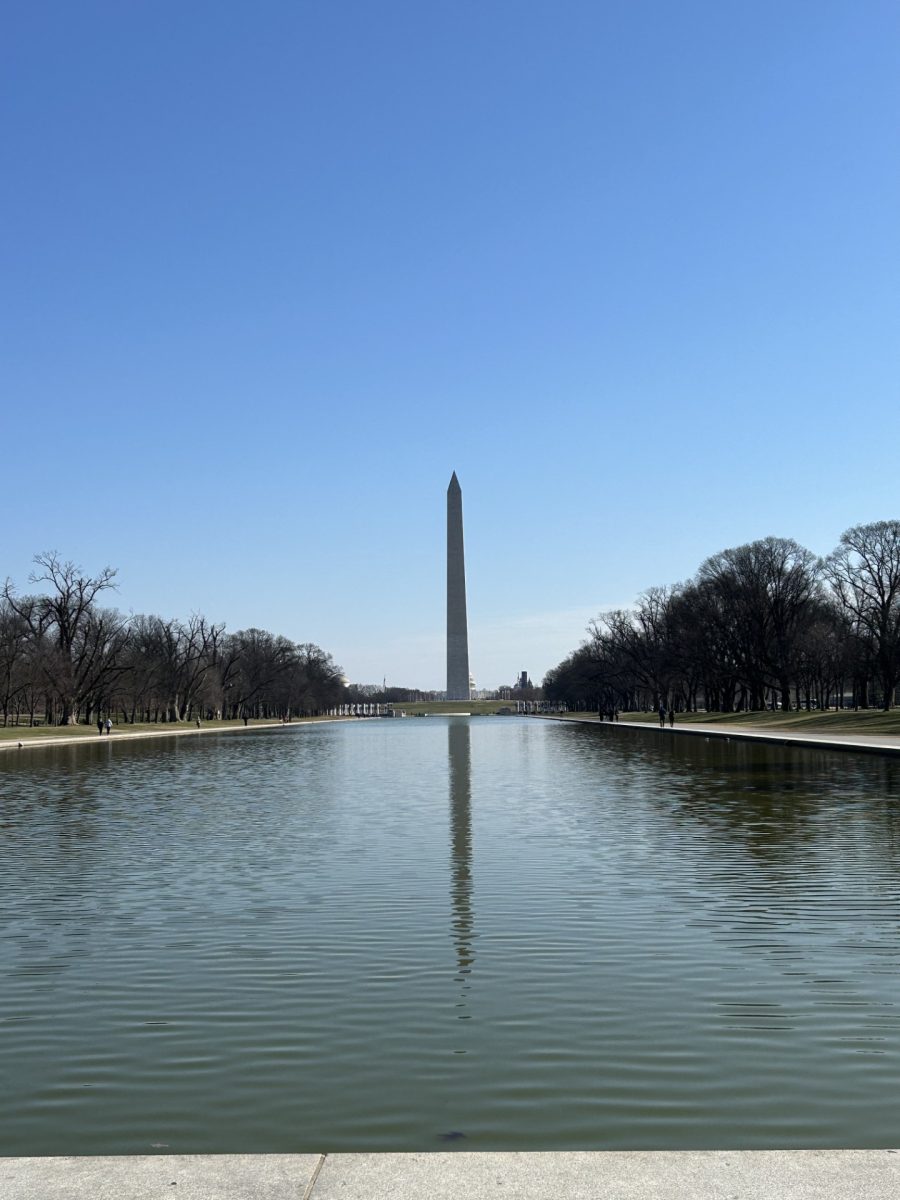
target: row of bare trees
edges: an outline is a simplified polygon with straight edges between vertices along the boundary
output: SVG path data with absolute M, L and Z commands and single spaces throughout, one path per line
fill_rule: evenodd
M 108 567 L 94 577 L 52 552 L 36 556 L 29 594 L 19 594 L 8 579 L 0 595 L 0 713 L 4 725 L 42 722 L 73 725 L 109 715 L 126 722 L 174 722 L 219 716 L 234 718 L 297 716 L 319 713 L 341 703 L 345 689 L 340 670 L 325 651 L 310 643 L 299 644 L 257 628 L 232 633 L 198 614 L 185 621 L 145 615 L 127 616 L 102 602 L 115 584 L 116 571 Z
M 655 708 L 661 703 L 679 709 L 721 711 L 881 705 L 886 711 L 894 704 L 900 676 L 900 521 L 883 521 L 851 527 L 828 558 L 820 559 L 792 540 L 772 537 L 723 551 L 707 559 L 689 582 L 645 591 L 633 609 L 605 612 L 591 623 L 587 640 L 544 678 L 544 698 L 576 706 L 631 710 Z

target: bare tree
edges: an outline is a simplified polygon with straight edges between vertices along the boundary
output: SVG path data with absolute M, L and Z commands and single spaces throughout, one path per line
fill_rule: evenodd
M 895 689 L 900 678 L 900 521 L 892 520 L 854 526 L 843 533 L 838 546 L 826 561 L 825 572 L 839 602 L 850 618 L 858 634 L 869 646 L 873 665 L 881 690 L 882 707 L 886 712 L 892 707 Z
M 715 595 L 719 617 L 731 626 L 730 640 L 741 679 L 748 689 L 751 708 L 764 709 L 766 689 L 778 690 L 784 711 L 791 707 L 790 686 L 796 664 L 798 639 L 819 595 L 820 589 L 816 557 L 792 539 L 769 537 L 749 544 L 723 551 L 707 560 L 700 568 L 697 580 Z
M 115 570 L 107 566 L 96 577 L 84 576 L 81 568 L 69 561 L 63 562 L 55 551 L 35 556 L 36 569 L 29 578 L 29 583 L 49 585 L 45 593 L 34 597 L 18 598 L 9 580 L 4 587 L 3 598 L 24 623 L 28 638 L 48 687 L 58 703 L 58 723 L 76 725 L 81 705 L 105 686 L 120 668 L 116 655 L 124 643 L 125 618 L 114 610 L 99 610 L 96 600 L 103 592 L 114 587 Z
M 41 587 L 33 594 L 18 596 L 10 579 L 0 590 L 0 713 L 5 722 L 27 710 L 33 723 L 37 711 L 47 712 L 47 719 L 69 724 L 91 719 L 92 712 L 119 710 L 125 720 L 182 721 L 200 713 L 221 711 L 232 717 L 287 715 L 329 707 L 341 701 L 346 690 L 340 671 L 327 653 L 311 643 L 301 645 L 258 628 L 226 635 L 225 628 L 196 613 L 187 621 L 140 615 L 127 618 L 117 611 L 100 607 L 104 591 L 115 587 L 116 570 L 107 567 L 94 578 L 53 551 L 37 556 L 30 582 Z
M 225 657 L 231 665 L 228 682 L 231 692 L 229 703 L 234 714 L 249 718 L 254 711 L 259 712 L 271 699 L 271 693 L 275 684 L 296 662 L 296 648 L 287 638 L 275 636 L 264 630 L 252 628 L 229 636 Z
M 314 643 L 303 643 L 295 647 L 295 670 L 291 673 L 292 683 L 291 696 L 292 706 L 300 712 L 316 713 L 337 703 L 344 689 L 341 669 L 327 652 Z
M 4 598 L 0 603 L 0 705 L 2 709 L 4 726 L 9 723 L 12 707 L 16 709 L 16 724 L 18 724 L 19 701 L 27 689 L 29 681 L 28 632 L 26 622 Z
M 776 692 L 785 708 L 791 707 L 790 689 L 803 665 L 806 689 L 823 695 L 836 687 L 842 671 L 824 625 L 817 641 L 807 636 L 812 626 L 829 619 L 820 581 L 820 565 L 813 554 L 790 539 L 769 538 L 724 551 L 705 561 L 694 580 L 668 588 L 652 588 L 642 595 L 633 609 L 606 612 L 589 624 L 589 640 L 549 674 L 544 681 L 546 698 L 582 704 L 647 708 L 661 703 L 696 708 L 701 699 L 707 709 L 732 711 L 736 705 L 762 709 Z

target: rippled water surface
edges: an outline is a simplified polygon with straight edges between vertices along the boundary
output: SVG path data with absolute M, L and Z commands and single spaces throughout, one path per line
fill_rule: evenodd
M 439 1149 L 897 1146 L 900 1140 L 900 765 L 891 760 L 517 719 L 431 719 L 296 727 L 256 733 L 25 751 L 0 755 L 0 1154 Z

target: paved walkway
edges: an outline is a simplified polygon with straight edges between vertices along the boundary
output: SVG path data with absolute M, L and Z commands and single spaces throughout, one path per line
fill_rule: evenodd
M 38 749 L 46 746 L 103 744 L 113 744 L 123 741 L 156 738 L 187 737 L 210 734 L 248 733 L 264 729 L 323 724 L 352 719 L 345 717 L 328 717 L 324 718 L 295 718 L 285 724 L 279 720 L 268 722 L 262 721 L 246 726 L 240 723 L 225 725 L 202 725 L 198 727 L 193 723 L 176 725 L 168 724 L 158 729 L 130 731 L 126 725 L 116 726 L 111 734 L 100 735 L 91 733 L 33 736 L 17 739 L 13 738 L 0 740 L 0 751 Z
M 571 714 L 563 715 L 548 714 L 549 719 L 598 725 L 606 727 L 638 729 L 659 737 L 668 737 L 673 734 L 712 737 L 727 740 L 742 740 L 781 744 L 792 744 L 823 749 L 856 751 L 883 754 L 900 754 L 900 737 L 892 735 L 795 733 L 791 731 L 770 728 L 763 731 L 746 726 L 697 723 L 679 724 L 662 728 L 655 722 L 639 722 L 622 720 L 618 722 L 600 721 L 595 715 Z
M 245 1200 L 492 1200 L 754 1200 L 895 1200 L 900 1194 L 900 1150 L 813 1150 L 801 1151 L 605 1152 L 140 1156 L 128 1157 L 0 1158 L 0 1195 L 5 1200 Z

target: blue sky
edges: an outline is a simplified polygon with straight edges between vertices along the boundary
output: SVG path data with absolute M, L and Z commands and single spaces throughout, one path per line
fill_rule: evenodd
M 579 643 L 590 615 L 631 601 L 642 588 L 689 577 L 708 554 L 765 535 L 789 536 L 825 554 L 849 524 L 899 516 L 900 84 L 896 67 L 900 12 L 895 3 L 570 2 L 96 3 L 7 5 L 0 57 L 3 183 L 0 199 L 0 378 L 4 514 L 0 570 L 24 588 L 33 554 L 51 547 L 89 569 L 118 566 L 122 609 L 185 616 L 197 610 L 234 628 L 256 625 L 326 647 L 354 680 L 443 687 L 445 487 L 455 469 L 464 491 L 472 667 L 479 685 L 494 686 L 527 669 L 536 679 Z

